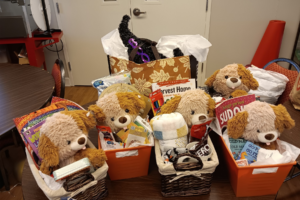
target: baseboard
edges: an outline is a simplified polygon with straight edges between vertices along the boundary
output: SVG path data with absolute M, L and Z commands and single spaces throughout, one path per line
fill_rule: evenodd
M 65 86 L 72 86 L 71 82 L 69 77 L 65 77 Z

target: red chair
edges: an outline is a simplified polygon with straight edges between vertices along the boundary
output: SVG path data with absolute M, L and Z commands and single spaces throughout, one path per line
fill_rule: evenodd
M 291 60 L 283 58 L 277 58 L 279 59 L 275 59 L 266 64 L 263 68 L 264 69 L 280 73 L 286 76 L 289 80 L 289 82 L 287 82 L 285 91 L 282 94 L 279 98 L 277 102 L 277 104 L 282 104 L 286 101 L 289 100 L 289 95 L 295 83 L 297 77 L 300 70 L 298 65 L 294 62 Z M 289 70 L 282 67 L 275 62 L 283 62 L 287 62 L 294 66 L 297 71 Z
M 58 58 L 55 62 L 55 63 L 52 70 L 52 75 L 55 81 L 55 86 L 54 95 L 58 97 L 64 98 L 65 90 L 65 74 L 63 62 L 59 59 Z

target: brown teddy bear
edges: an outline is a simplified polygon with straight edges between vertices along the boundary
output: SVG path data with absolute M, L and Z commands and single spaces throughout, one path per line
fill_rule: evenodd
M 86 148 L 88 138 L 88 131 L 92 128 L 96 126 L 96 121 L 94 116 L 90 112 L 82 110 L 72 111 L 62 111 L 54 114 L 46 119 L 40 130 L 40 136 L 38 148 L 39 154 L 42 159 L 41 167 L 40 169 L 44 174 L 51 175 L 53 171 L 57 169 L 65 166 L 83 158 L 87 157 L 95 168 L 99 168 L 105 163 L 106 157 L 105 152 L 101 149 L 96 149 Z
M 228 133 L 229 137 L 236 139 L 241 137 L 258 145 L 263 148 L 273 150 L 277 149 L 276 140 L 285 129 L 289 129 L 295 126 L 295 122 L 291 117 L 284 106 L 280 105 L 276 106 L 263 102 L 256 101 L 251 103 L 244 106 L 244 111 L 237 113 L 233 118 L 229 120 L 227 125 Z
M 113 92 L 99 98 L 95 105 L 90 105 L 89 109 L 95 116 L 99 124 L 104 124 L 110 127 L 112 131 L 116 133 L 120 130 L 128 125 L 135 120 L 135 119 L 139 114 L 141 110 L 145 109 L 146 105 L 141 95 L 137 93 L 133 92 Z
M 242 64 L 230 64 L 228 65 L 227 65 L 223 68 L 214 72 L 214 74 L 207 79 L 205 83 L 208 87 L 213 87 L 213 88 L 216 92 L 221 93 L 224 98 L 229 98 L 230 96 L 235 97 L 246 95 L 249 93 L 247 93 L 250 89 L 255 90 L 257 89 L 259 85 L 257 81 L 252 75 L 250 71 L 245 68 Z
M 215 101 L 207 94 L 202 90 L 200 89 L 196 89 L 192 90 L 188 90 L 174 97 L 161 107 L 161 112 L 158 114 L 168 114 L 173 112 L 177 112 L 181 114 L 184 118 L 188 126 L 190 127 L 195 124 L 201 120 L 207 119 L 209 117 L 214 117 Z

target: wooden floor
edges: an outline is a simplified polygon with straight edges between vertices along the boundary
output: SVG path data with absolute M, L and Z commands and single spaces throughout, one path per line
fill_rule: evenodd
M 80 105 L 83 105 L 92 102 L 96 102 L 98 98 L 98 94 L 96 89 L 90 86 L 75 86 L 71 87 L 66 87 L 65 90 L 65 99 L 68 99 L 77 103 Z
M 0 189 L 0 200 L 23 200 L 22 193 L 22 188 L 20 184 L 20 175 L 22 172 L 23 166 L 25 159 L 25 155 L 15 153 L 22 151 L 19 149 L 13 149 L 10 158 L 5 161 L 5 164 L 9 170 L 9 172 L 11 187 L 16 186 L 9 191 L 9 192 L 4 190 L 4 188 Z M 95 102 L 98 98 L 97 90 L 94 87 L 76 86 L 74 87 L 66 87 L 65 98 L 73 101 L 81 105 L 86 104 L 90 102 Z M 277 199 L 282 200 L 300 200 L 300 176 L 288 182 L 283 184 L 278 193 Z M 188 199 L 187 197 L 182 199 Z

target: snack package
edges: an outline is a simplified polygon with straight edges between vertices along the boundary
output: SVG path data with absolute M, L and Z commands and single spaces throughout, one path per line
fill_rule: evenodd
M 257 158 L 258 152 L 261 147 L 258 146 L 249 141 L 247 141 L 240 153 L 237 159 L 237 160 L 246 159 L 247 159 L 248 163 L 249 164 L 253 163 L 257 161 Z
M 116 73 L 109 76 L 103 77 L 92 81 L 92 86 L 98 90 L 98 96 L 100 96 L 103 91 L 108 87 L 114 84 L 119 83 L 125 83 L 130 85 L 131 84 L 130 79 L 131 79 L 131 75 L 130 72 L 126 71 L 124 71 L 122 72 Z
M 149 138 L 149 134 L 153 132 L 151 127 L 150 125 L 146 120 L 139 116 L 137 116 L 137 117 L 134 121 L 134 123 L 138 126 L 140 126 L 144 128 L 148 131 L 148 136 Z
M 124 148 L 125 143 L 116 142 L 113 135 L 111 130 L 110 127 L 106 126 L 97 126 L 97 127 L 99 134 L 100 141 L 102 149 L 105 150 L 119 149 Z
M 128 148 L 134 146 L 139 146 L 141 144 L 145 144 L 145 142 L 146 138 L 141 136 L 130 134 L 128 134 L 127 142 L 126 143 L 125 148 Z
M 296 80 L 294 85 L 292 89 L 290 94 L 289 95 L 291 101 L 295 109 L 300 110 L 300 73 L 299 73 Z
M 244 139 L 237 139 L 229 138 L 230 145 L 230 149 L 235 160 L 237 160 L 238 157 L 240 152 L 243 148 L 245 145 L 247 141 Z

